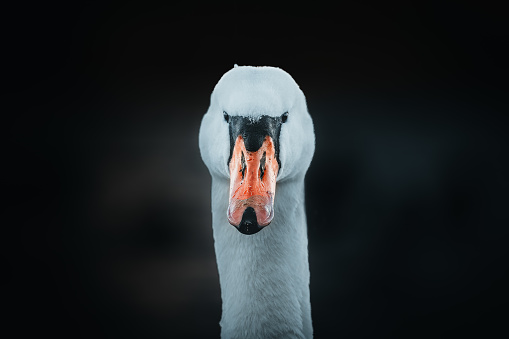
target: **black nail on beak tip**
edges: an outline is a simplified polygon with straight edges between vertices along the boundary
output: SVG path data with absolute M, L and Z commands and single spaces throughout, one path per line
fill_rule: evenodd
M 238 231 L 246 235 L 251 235 L 256 233 L 260 231 L 263 227 L 260 227 L 257 222 L 256 214 L 255 210 L 251 207 L 247 207 L 243 214 L 242 220 L 241 221 L 238 227 L 237 226 Z

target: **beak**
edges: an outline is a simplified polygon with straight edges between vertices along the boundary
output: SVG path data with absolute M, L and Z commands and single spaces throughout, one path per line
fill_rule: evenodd
M 247 152 L 242 136 L 238 136 L 233 151 L 229 167 L 230 173 L 230 187 L 229 206 L 227 214 L 230 224 L 236 227 L 241 233 L 248 234 L 252 234 L 256 233 L 266 226 L 270 224 L 274 215 L 274 199 L 276 184 L 276 179 L 279 168 L 275 155 L 275 147 L 271 136 L 266 136 L 260 148 L 255 152 Z

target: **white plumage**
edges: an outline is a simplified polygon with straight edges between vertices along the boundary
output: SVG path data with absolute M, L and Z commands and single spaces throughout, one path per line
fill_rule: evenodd
M 223 305 L 221 324 L 221 338 L 312 338 L 312 333 L 309 290 L 309 274 L 306 221 L 304 203 L 304 177 L 314 152 L 314 135 L 312 121 L 307 109 L 304 95 L 290 75 L 279 68 L 238 66 L 225 73 L 212 93 L 210 106 L 202 121 L 199 138 L 201 155 L 212 176 L 212 198 L 213 230 Z M 229 127 L 223 116 L 224 111 L 233 116 L 237 115 L 248 117 L 254 121 L 263 115 L 275 117 L 288 112 L 287 122 L 282 125 L 279 139 L 281 167 L 277 177 L 274 218 L 271 224 L 256 234 L 250 235 L 242 234 L 229 224 L 226 213 L 229 199 L 229 173 L 228 162 L 230 151 Z

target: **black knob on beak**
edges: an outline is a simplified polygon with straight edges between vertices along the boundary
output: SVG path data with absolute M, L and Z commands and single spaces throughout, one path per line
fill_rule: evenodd
M 255 209 L 251 207 L 247 207 L 243 214 L 242 220 L 237 228 L 240 232 L 247 235 L 251 235 L 257 233 L 263 228 L 258 225 L 256 215 Z

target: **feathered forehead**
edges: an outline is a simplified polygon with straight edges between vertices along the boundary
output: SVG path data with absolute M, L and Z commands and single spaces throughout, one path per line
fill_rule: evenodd
M 281 69 L 273 67 L 262 67 L 243 66 L 236 67 L 224 74 L 217 84 L 212 94 L 211 103 L 231 115 L 240 115 L 253 117 L 255 120 L 259 115 L 279 116 L 283 113 L 291 109 L 299 95 L 303 95 L 298 86 L 290 75 Z

